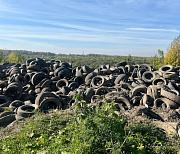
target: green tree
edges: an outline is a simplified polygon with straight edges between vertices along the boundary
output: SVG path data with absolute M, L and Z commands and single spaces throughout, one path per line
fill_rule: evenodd
M 159 68 L 164 65 L 164 52 L 163 51 L 159 49 L 158 52 L 158 54 L 157 54 L 152 58 L 151 63 L 154 67 L 158 69 Z
M 81 66 L 81 62 L 80 61 L 76 61 L 75 64 L 75 66 Z
M 127 61 L 128 64 L 131 64 L 132 58 L 131 54 L 128 54 Z
M 3 51 L 0 51 L 0 63 L 4 60 L 4 56 Z
M 164 59 L 165 64 L 167 64 L 175 66 L 180 66 L 180 34 L 178 37 L 174 39 L 169 47 L 168 47 L 166 55 Z
M 25 61 L 24 57 L 21 53 L 17 52 L 13 52 L 9 55 L 8 60 L 10 63 L 16 63 Z

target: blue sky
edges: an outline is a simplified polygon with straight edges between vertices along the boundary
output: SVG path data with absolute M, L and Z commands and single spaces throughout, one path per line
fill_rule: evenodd
M 20 0 L 0 0 L 0 49 L 21 49 L 35 51 L 40 51 L 70 54 L 87 54 L 91 53 L 98 54 L 119 55 L 146 56 L 154 56 L 160 48 L 164 53 L 174 38 L 180 34 L 180 0 L 98 0 Z

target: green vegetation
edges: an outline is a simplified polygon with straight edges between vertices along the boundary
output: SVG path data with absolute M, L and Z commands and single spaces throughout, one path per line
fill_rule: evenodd
M 34 52 L 30 51 L 14 50 L 0 50 L 0 56 L 2 51 L 3 54 L 4 56 L 3 61 L 0 61 L 0 63 L 6 62 L 17 63 L 26 61 L 27 59 L 34 58 L 42 58 L 48 60 L 53 60 L 51 59 L 59 60 L 72 63 L 73 66 L 81 66 L 86 65 L 92 68 L 98 68 L 100 65 L 105 64 L 109 64 L 112 66 L 113 66 L 117 63 L 124 61 L 128 61 L 126 62 L 131 65 L 137 64 L 150 63 L 151 58 L 149 57 L 134 57 L 129 54 L 128 56 L 112 56 L 108 55 L 92 54 L 84 55 L 68 54 L 70 55 L 62 54 L 56 54 L 48 52 Z
M 164 53 L 163 51 L 159 49 L 157 54 L 153 57 L 152 58 L 150 61 L 151 64 L 157 69 L 159 69 L 161 66 L 166 65 L 171 65 L 175 67 L 178 66 L 180 66 L 180 35 L 172 41 L 170 45 L 167 49 L 167 52 L 164 57 Z
M 165 64 L 167 64 L 175 66 L 180 66 L 180 34 L 178 37 L 174 39 L 169 47 L 168 47 L 166 55 L 164 59 Z
M 44 151 L 51 153 L 120 153 L 175 153 L 178 148 L 178 142 L 171 139 L 166 136 L 163 131 L 153 126 L 147 121 L 142 123 L 128 122 L 127 118 L 121 116 L 115 112 L 116 109 L 113 103 L 107 103 L 105 100 L 102 106 L 98 105 L 95 107 L 87 107 L 86 102 L 82 101 L 79 96 L 76 96 L 76 103 L 74 116 L 66 114 L 64 115 L 56 113 L 52 113 L 44 115 L 37 113 L 34 118 L 30 118 L 25 122 L 21 125 L 21 131 L 4 139 L 0 140 L 0 150 L 4 153 L 34 153 Z
M 4 55 L 3 51 L 0 51 L 0 63 L 3 62 L 4 56 Z
M 21 53 L 17 52 L 12 52 L 8 57 L 8 62 L 12 63 L 16 63 L 23 62 L 24 61 L 24 57 Z
M 151 60 L 151 64 L 157 69 L 158 69 L 162 66 L 164 65 L 164 52 L 163 51 L 159 49 L 158 52 L 159 53 L 155 55 Z

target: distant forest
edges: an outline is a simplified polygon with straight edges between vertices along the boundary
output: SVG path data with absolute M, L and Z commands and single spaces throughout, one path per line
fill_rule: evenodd
M 92 68 L 96 68 L 103 64 L 109 64 L 113 66 L 114 65 L 119 62 L 126 61 L 127 63 L 132 65 L 137 64 L 150 63 L 151 59 L 151 57 L 135 57 L 130 55 L 130 54 L 127 56 L 119 56 L 100 54 L 86 54 L 88 55 L 82 54 L 81 55 L 75 54 L 60 54 L 62 53 L 57 54 L 49 52 L 38 52 L 22 50 L 2 50 L 1 48 L 0 53 L 0 57 L 1 55 L 0 61 L 1 63 L 6 62 L 14 62 L 12 63 L 24 62 L 28 59 L 33 58 L 42 58 L 48 60 L 53 60 L 51 59 L 59 60 L 72 63 L 73 66 L 81 66 L 86 65 Z

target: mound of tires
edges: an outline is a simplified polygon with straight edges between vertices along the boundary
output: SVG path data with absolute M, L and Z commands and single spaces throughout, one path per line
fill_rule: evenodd
M 62 109 L 66 109 L 73 105 L 75 101 L 75 94 L 81 94 L 84 100 L 89 103 L 89 106 L 99 104 L 105 99 L 110 102 L 114 102 L 119 112 L 123 114 L 129 112 L 134 116 L 136 112 L 132 113 L 133 109 L 140 107 L 141 109 L 141 114 L 163 121 L 173 121 L 173 118 L 164 117 L 161 113 L 168 113 L 173 110 L 176 117 L 179 117 L 180 113 L 180 76 L 179 67 L 174 67 L 170 65 L 166 65 L 157 70 L 152 66 L 148 64 L 134 65 L 129 65 L 125 62 L 118 63 L 114 66 L 110 66 L 109 64 L 98 66 L 100 68 L 92 69 L 87 66 L 79 66 L 73 67 L 71 63 L 54 60 L 49 61 L 39 58 L 26 60 L 26 63 L 16 64 L 5 63 L 0 66 L 0 126 L 5 126 L 17 120 L 32 116 L 37 109 L 43 112 L 48 112 L 49 110 Z M 11 111 L 6 111 L 6 108 L 11 109 Z M 176 118 L 176 123 L 179 119 Z

